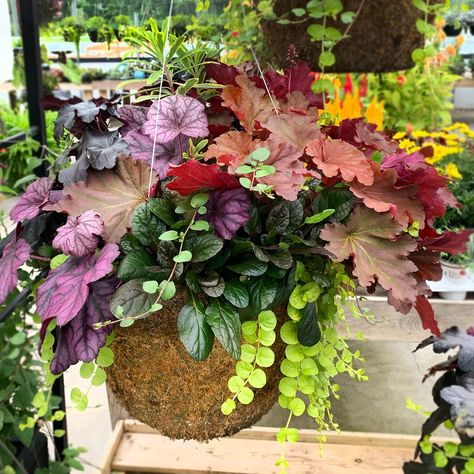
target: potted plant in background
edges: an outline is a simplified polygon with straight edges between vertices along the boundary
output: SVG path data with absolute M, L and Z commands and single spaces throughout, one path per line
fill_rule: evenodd
M 472 36 L 474 33 L 474 10 L 468 10 L 467 12 L 463 12 L 461 15 L 460 20 L 461 27 L 469 31 Z
M 85 23 L 85 27 L 91 41 L 94 42 L 98 42 L 100 36 L 103 29 L 107 24 L 105 18 L 98 16 L 94 16 L 87 19 Z
M 122 38 L 128 34 L 128 30 L 131 25 L 131 20 L 129 16 L 125 15 L 118 15 L 114 17 L 113 23 L 113 27 L 116 38 L 121 42 Z
M 60 26 L 64 40 L 74 43 L 76 51 L 77 62 L 81 61 L 80 60 L 80 43 L 82 34 L 86 32 L 84 25 L 77 18 L 73 17 L 66 17 L 61 20 Z
M 443 28 L 444 31 L 448 37 L 455 37 L 461 34 L 462 30 L 462 26 L 459 14 L 455 13 L 451 13 L 444 16 L 445 22 L 446 22 Z

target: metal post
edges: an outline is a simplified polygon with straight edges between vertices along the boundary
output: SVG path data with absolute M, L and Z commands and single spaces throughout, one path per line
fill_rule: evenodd
M 42 64 L 40 48 L 37 4 L 37 0 L 19 0 L 19 16 L 23 46 L 27 100 L 28 104 L 29 121 L 31 130 L 31 136 L 40 143 L 41 147 L 40 152 L 42 152 L 42 148 L 46 143 L 46 133 L 45 116 L 41 106 L 40 101 L 43 95 L 42 74 Z M 47 173 L 46 162 L 35 171 L 38 176 L 45 176 Z

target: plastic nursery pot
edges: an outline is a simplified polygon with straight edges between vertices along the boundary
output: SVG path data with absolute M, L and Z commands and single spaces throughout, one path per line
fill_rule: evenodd
M 119 328 L 112 347 L 115 357 L 114 364 L 107 369 L 107 382 L 118 401 L 133 417 L 173 439 L 192 439 L 203 441 L 218 437 L 229 436 L 256 423 L 276 403 L 278 396 L 278 384 L 281 377 L 279 367 L 284 355 L 284 345 L 278 336 L 280 328 L 276 328 L 277 338 L 272 348 L 276 355 L 274 365 L 266 369 L 267 383 L 264 388 L 255 390 L 255 397 L 251 404 L 243 405 L 237 402 L 237 409 L 229 416 L 222 415 L 220 406 L 230 394 L 227 384 L 229 378 L 235 375 L 235 361 L 224 350 L 219 342 L 215 341 L 213 350 L 206 361 L 199 362 L 192 359 L 179 339 L 177 328 L 177 315 L 185 303 L 185 294 L 182 290 L 158 313 L 140 321 L 127 328 Z M 281 320 L 285 309 L 275 310 Z
M 423 37 L 416 27 L 416 21 L 423 14 L 413 4 L 413 0 L 365 0 L 359 15 L 352 24 L 348 38 L 339 42 L 333 50 L 336 57 L 336 64 L 326 70 L 336 72 L 381 72 L 396 71 L 410 68 L 414 65 L 411 56 L 413 50 L 423 45 Z M 269 60 L 281 67 L 287 66 L 288 47 L 293 46 L 300 59 L 317 69 L 321 46 L 320 42 L 312 42 L 306 30 L 311 23 L 311 19 L 308 21 L 283 25 L 273 21 L 263 21 L 262 28 L 268 48 Z M 278 18 L 284 17 L 296 21 L 302 20 L 291 13 L 292 9 L 305 7 L 308 0 L 274 0 L 274 10 Z M 357 11 L 360 5 L 360 0 L 343 0 L 344 11 Z M 343 33 L 348 26 L 341 23 L 328 20 L 327 26 L 334 26 Z
M 462 30 L 461 28 L 456 28 L 455 26 L 446 24 L 443 28 L 443 29 L 445 33 L 448 37 L 455 37 L 461 34 Z M 472 29 L 471 32 L 472 34 Z
M 98 30 L 89 30 L 88 33 L 89 39 L 93 42 L 98 42 Z
M 447 261 L 441 260 L 441 264 L 443 273 L 443 277 L 450 281 L 449 282 L 453 284 L 457 284 L 461 285 L 465 280 L 470 278 L 471 272 L 470 268 L 468 266 L 461 264 L 455 264 Z

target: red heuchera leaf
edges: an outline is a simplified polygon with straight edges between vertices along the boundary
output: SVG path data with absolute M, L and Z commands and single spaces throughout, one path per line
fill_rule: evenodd
M 464 230 L 457 232 L 446 231 L 439 235 L 433 228 L 427 226 L 420 232 L 421 242 L 422 246 L 430 250 L 437 252 L 444 252 L 454 255 L 456 255 L 467 251 L 467 243 L 473 231 L 471 230 Z
M 221 63 L 213 62 L 206 65 L 206 75 L 210 78 L 214 80 L 218 84 L 225 85 L 229 85 L 238 86 L 235 80 L 239 73 L 238 69 L 233 66 L 231 66 Z
M 441 333 L 437 322 L 435 318 L 435 314 L 433 308 L 431 304 L 425 296 L 418 296 L 415 304 L 415 308 L 420 316 L 422 323 L 422 327 L 431 331 L 434 336 L 440 337 Z
M 20 197 L 18 201 L 11 211 L 10 216 L 14 222 L 18 222 L 24 219 L 30 219 L 36 216 L 40 213 L 42 207 L 50 201 L 50 193 L 52 186 L 52 181 L 48 178 L 40 178 L 31 183 L 26 189 L 26 191 Z
M 234 173 L 234 171 L 237 167 L 246 162 L 247 157 L 261 144 L 260 140 L 253 140 L 250 135 L 242 131 L 231 131 L 216 138 L 214 144 L 210 145 L 204 155 L 205 161 L 216 157 L 218 165 L 227 165 L 229 173 Z
M 416 265 L 406 257 L 417 248 L 417 241 L 407 234 L 399 236 L 403 229 L 401 225 L 391 219 L 390 215 L 377 213 L 363 206 L 357 206 L 349 218 L 347 225 L 339 224 L 328 224 L 322 229 L 320 237 L 330 243 L 325 248 L 337 256 L 337 261 L 342 261 L 352 257 L 354 264 L 353 274 L 358 278 L 361 285 L 366 287 L 378 281 L 387 291 L 391 291 L 394 297 L 402 301 L 415 302 L 418 294 L 417 287 L 417 281 L 413 274 L 417 269 Z
M 52 243 L 53 247 L 60 250 L 65 254 L 79 257 L 89 255 L 95 251 L 99 241 L 98 237 L 102 235 L 104 227 L 101 217 L 95 211 L 87 211 L 77 217 L 69 216 L 65 225 L 58 227 L 57 234 Z
M 284 70 L 284 74 L 280 74 L 274 70 L 270 70 L 265 73 L 265 78 L 270 91 L 274 94 L 277 99 L 283 99 L 290 93 L 297 91 L 302 92 L 308 100 L 310 105 L 323 109 L 322 95 L 317 95 L 312 92 L 312 85 L 314 81 L 314 76 L 307 64 L 303 62 L 299 62 L 291 67 Z M 258 77 L 254 79 L 258 87 L 265 88 L 262 78 Z
M 233 111 L 238 118 L 245 129 L 249 132 L 251 132 L 258 128 L 259 124 L 267 121 L 270 116 L 275 113 L 271 100 L 266 91 L 257 87 L 246 75 L 243 74 L 236 77 L 236 81 L 239 87 L 232 86 L 228 86 L 223 89 L 221 95 L 223 101 L 222 105 Z
M 85 304 L 76 317 L 64 326 L 58 328 L 58 338 L 54 356 L 51 363 L 51 372 L 56 375 L 63 372 L 73 365 L 80 361 L 85 362 L 92 362 L 98 354 L 101 347 L 105 345 L 107 336 L 111 331 L 111 325 L 98 329 L 94 329 L 94 324 L 116 319 L 109 310 L 110 300 L 116 289 L 117 281 L 114 277 L 104 280 L 94 282 L 89 285 L 89 295 Z M 49 319 L 45 324 L 49 324 Z
M 176 95 L 172 95 L 159 100 L 155 101 L 148 111 L 147 120 L 143 125 L 142 132 L 154 138 L 156 132 L 157 143 L 166 143 L 172 141 L 181 134 L 192 138 L 205 137 L 209 134 L 207 118 L 205 112 L 205 106 L 198 100 L 191 97 Z
M 16 239 L 14 236 L 5 247 L 1 258 L 0 259 L 0 304 L 2 304 L 6 299 L 9 293 L 15 289 L 18 281 L 18 269 L 28 260 L 31 250 L 30 245 L 23 239 Z
M 153 167 L 157 173 L 160 180 L 164 179 L 168 172 L 170 164 L 180 164 L 182 161 L 182 153 L 189 148 L 188 137 L 180 135 L 172 141 L 163 144 L 155 143 L 155 158 Z M 139 160 L 144 160 L 151 166 L 153 150 L 153 139 L 147 135 L 142 134 L 140 131 L 131 131 L 123 138 L 128 144 L 128 149 L 132 157 Z
M 374 175 L 370 163 L 362 152 L 350 144 L 338 139 L 327 141 L 329 140 L 315 140 L 309 144 L 306 150 L 307 154 L 313 157 L 313 162 L 322 172 L 327 177 L 335 177 L 340 173 L 343 179 L 347 182 L 352 182 L 356 177 L 362 184 L 371 185 L 374 181 Z
M 171 168 L 168 173 L 168 176 L 176 178 L 172 182 L 167 185 L 168 189 L 179 193 L 180 195 L 185 196 L 198 191 L 206 189 L 235 189 L 240 187 L 238 180 L 233 176 L 226 172 L 220 170 L 218 164 L 205 165 L 196 160 L 190 160 L 182 164 Z
M 427 220 L 432 221 L 434 217 L 442 217 L 445 213 L 447 205 L 455 206 L 458 203 L 448 188 L 446 178 L 440 175 L 436 169 L 425 161 L 425 157 L 420 151 L 412 154 L 400 153 L 396 155 L 388 155 L 384 157 L 381 165 L 382 169 L 395 169 L 398 178 L 395 186 L 402 186 L 415 184 L 419 187 L 416 196 L 422 203 L 424 208 Z
M 303 163 L 300 159 L 302 155 L 301 151 L 293 145 L 272 137 L 262 144 L 270 150 L 270 156 L 265 162 L 266 165 L 271 165 L 275 167 L 276 173 L 258 179 L 259 182 L 273 186 L 273 191 L 279 196 L 290 201 L 296 200 L 306 177 L 312 175 L 305 167 Z
M 55 205 L 48 208 L 59 212 L 66 212 L 72 216 L 76 217 L 89 210 L 94 210 L 100 215 L 104 223 L 104 230 L 103 237 L 106 242 L 119 242 L 121 238 L 127 231 L 131 224 L 131 218 L 137 206 L 145 202 L 147 197 L 150 169 L 146 162 L 134 160 L 129 157 L 120 157 L 117 161 L 117 169 L 100 171 L 92 170 L 88 174 L 87 181 L 72 184 L 64 187 L 65 198 Z M 157 181 L 155 176 L 152 182 Z
M 248 212 L 250 205 L 250 201 L 247 190 L 241 188 L 236 189 L 218 190 L 209 192 L 209 199 L 206 204 L 208 211 L 203 217 L 213 226 L 217 235 L 222 238 L 230 240 L 234 238 L 239 228 L 247 223 L 249 216 Z
M 89 295 L 89 284 L 106 276 L 113 268 L 112 263 L 120 255 L 119 247 L 115 244 L 106 244 L 98 256 L 94 254 L 84 257 L 71 257 L 56 269 L 51 270 L 43 284 L 37 290 L 37 310 L 43 321 L 56 318 L 58 326 L 63 326 L 76 317 L 83 307 Z
M 271 116 L 262 126 L 270 131 L 275 136 L 281 140 L 289 143 L 295 146 L 303 152 L 310 143 L 321 138 L 321 133 L 316 123 L 307 116 L 291 113 L 293 114 L 282 114 Z
M 353 194 L 362 199 L 366 206 L 380 213 L 386 212 L 390 211 L 397 222 L 406 227 L 413 221 L 419 221 L 421 228 L 424 226 L 425 218 L 423 207 L 416 197 L 418 189 L 416 185 L 412 185 L 400 187 L 395 186 L 397 179 L 397 174 L 395 170 L 389 169 L 381 171 L 377 163 L 372 163 L 375 179 L 371 186 L 366 186 L 356 181 L 351 184 L 350 189 Z
M 422 280 L 435 281 L 441 280 L 442 276 L 442 270 L 440 262 L 440 257 L 438 252 L 434 252 L 429 250 L 422 249 L 414 252 L 410 254 L 409 259 L 414 262 L 418 269 L 418 274 Z
M 389 138 L 389 136 L 383 132 L 376 130 L 376 126 L 372 124 L 367 124 L 363 118 L 345 119 L 337 126 L 332 126 L 325 129 L 324 132 L 334 139 L 340 139 L 368 152 L 368 155 L 372 155 L 373 151 L 377 150 L 386 153 L 391 154 L 396 153 L 399 147 L 397 142 Z
M 315 122 L 319 116 L 318 107 L 312 107 L 310 101 L 306 97 L 303 92 L 299 91 L 295 91 L 287 94 L 286 99 L 279 99 L 281 113 L 289 114 L 296 113 L 300 115 L 304 115 L 309 117 Z
M 118 112 L 119 118 L 124 124 L 124 125 L 120 127 L 120 132 L 123 138 L 131 131 L 138 131 L 147 120 L 147 114 L 149 109 L 146 107 L 129 105 L 125 105 L 120 108 Z

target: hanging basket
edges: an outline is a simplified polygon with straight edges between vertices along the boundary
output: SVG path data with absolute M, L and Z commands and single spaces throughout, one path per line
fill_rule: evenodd
M 422 12 L 413 5 L 413 0 L 365 0 L 358 16 L 350 27 L 349 38 L 341 41 L 336 45 L 333 51 L 336 57 L 336 64 L 326 70 L 334 72 L 386 72 L 407 69 L 414 65 L 411 56 L 412 50 L 423 46 L 424 39 L 416 27 L 416 20 L 422 16 Z M 263 21 L 262 28 L 268 48 L 269 60 L 281 67 L 288 66 L 288 49 L 294 47 L 299 58 L 317 70 L 319 54 L 321 50 L 321 42 L 312 42 L 306 30 L 311 23 L 311 19 L 302 23 L 282 25 L 274 21 Z M 285 17 L 295 21 L 302 20 L 291 13 L 292 9 L 306 6 L 308 0 L 274 0 L 274 10 L 278 18 Z M 362 0 L 343 0 L 344 11 L 357 11 Z M 328 26 L 334 26 L 343 33 L 348 25 L 328 20 Z
M 119 329 L 112 347 L 115 357 L 114 364 L 107 369 L 107 382 L 119 402 L 131 416 L 173 439 L 192 439 L 203 441 L 218 437 L 229 436 L 256 423 L 276 403 L 278 396 L 278 384 L 281 377 L 279 367 L 284 355 L 284 345 L 278 336 L 272 348 L 276 356 L 274 365 L 266 370 L 267 384 L 264 388 L 255 390 L 255 397 L 250 405 L 237 404 L 237 409 L 229 416 L 222 415 L 220 407 L 230 393 L 226 383 L 235 373 L 235 362 L 216 340 L 209 358 L 203 362 L 193 360 L 179 339 L 177 331 L 177 316 L 185 302 L 185 293 L 179 294 L 158 313 L 125 329 Z M 276 314 L 283 315 L 283 310 L 277 310 Z

